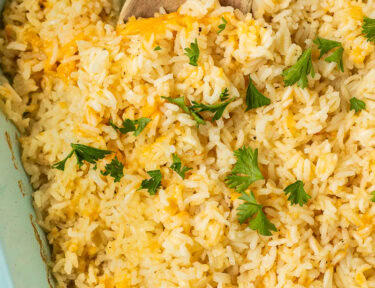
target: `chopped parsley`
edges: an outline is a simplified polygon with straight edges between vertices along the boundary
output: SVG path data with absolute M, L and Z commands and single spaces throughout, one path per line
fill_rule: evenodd
M 172 155 L 173 159 L 173 163 L 170 168 L 176 172 L 182 179 L 185 179 L 185 173 L 193 168 L 186 167 L 182 167 L 181 159 L 179 158 L 177 154 L 174 154 Z
M 330 56 L 325 59 L 326 62 L 332 62 L 336 63 L 339 69 L 343 72 L 344 72 L 343 57 L 343 55 L 344 49 L 341 47 L 334 52 Z
M 306 193 L 304 189 L 304 183 L 299 180 L 294 183 L 286 187 L 284 190 L 285 195 L 289 195 L 288 199 L 291 203 L 292 205 L 297 204 L 301 205 L 302 206 L 309 201 L 308 200 L 312 197 Z
M 189 108 L 193 111 L 197 113 L 202 112 L 208 111 L 214 113 L 215 113 L 211 120 L 214 121 L 215 121 L 221 118 L 223 113 L 225 109 L 234 99 L 233 97 L 232 99 L 230 99 L 225 102 L 220 103 L 216 104 L 208 105 L 200 103 L 194 102 L 196 101 L 192 101 L 193 105 Z
M 195 121 L 196 121 L 198 126 L 201 124 L 205 124 L 205 121 L 204 121 L 202 116 L 194 111 L 190 109 L 191 116 L 192 116 Z
M 372 192 L 371 193 L 372 196 L 371 201 L 374 202 L 375 202 L 375 191 L 374 191 Z
M 115 179 L 114 182 L 119 182 L 122 177 L 124 176 L 123 169 L 124 167 L 122 163 L 118 160 L 117 156 L 113 159 L 112 159 L 111 163 L 107 164 L 104 171 L 101 171 L 101 174 L 105 176 L 109 175 L 113 177 Z
M 237 160 L 231 173 L 231 174 L 226 177 L 225 182 L 230 188 L 234 188 L 238 192 L 243 192 L 254 182 L 261 179 L 264 179 L 262 174 L 258 166 L 258 149 L 253 150 L 249 147 L 243 147 L 233 152 Z
M 366 103 L 363 101 L 355 97 L 352 97 L 350 100 L 350 110 L 355 110 L 356 113 L 366 108 Z
M 174 98 L 162 96 L 162 98 L 173 104 L 177 105 L 178 106 L 186 113 L 190 114 L 190 110 L 186 104 L 185 103 L 185 98 L 183 97 Z
M 330 56 L 325 59 L 326 62 L 332 62 L 336 63 L 339 69 L 343 72 L 344 72 L 343 59 L 343 54 L 344 50 L 341 43 L 336 41 L 331 40 L 319 37 L 317 37 L 314 41 L 315 44 L 318 45 L 318 49 L 320 50 L 320 54 L 319 59 L 324 55 L 331 51 L 331 50 L 335 48 L 340 48 L 335 51 Z
M 216 104 L 208 105 L 196 102 L 197 101 L 192 101 L 193 105 L 189 106 L 188 107 L 185 103 L 185 98 L 183 97 L 176 98 L 166 97 L 162 96 L 163 99 L 178 106 L 186 113 L 191 115 L 197 123 L 198 125 L 203 124 L 205 124 L 203 117 L 198 113 L 208 111 L 214 113 L 214 115 L 211 120 L 214 121 L 220 119 L 225 109 L 234 99 L 234 98 L 230 99 L 225 102 L 220 103 Z
M 217 33 L 219 34 L 226 28 L 226 24 L 228 23 L 226 19 L 223 17 L 222 16 L 222 21 L 223 23 L 218 26 L 219 29 Z
M 254 85 L 252 80 L 250 76 L 249 75 L 249 79 L 250 81 L 247 89 L 246 96 L 246 103 L 247 107 L 246 111 L 260 107 L 268 105 L 271 103 L 270 99 L 261 94 Z
M 229 97 L 229 92 L 228 88 L 224 88 L 226 89 L 223 89 L 220 95 L 220 100 L 222 101 L 226 101 Z
M 368 17 L 364 17 L 362 28 L 362 33 L 364 34 L 368 41 L 375 42 L 375 19 L 373 19 Z
M 110 119 L 110 125 L 116 130 L 123 134 L 127 134 L 129 132 L 134 132 L 134 135 L 137 136 L 140 134 L 151 120 L 152 119 L 146 118 L 142 118 L 135 120 L 125 119 L 122 124 L 123 127 L 120 127 L 116 126 Z
M 307 88 L 308 81 L 307 77 L 310 73 L 313 78 L 315 76 L 315 72 L 313 67 L 311 53 L 311 48 L 310 48 L 303 52 L 303 53 L 299 58 L 297 62 L 292 66 L 283 71 L 282 75 L 283 77 L 285 86 L 290 86 L 296 83 L 299 87 L 303 88 Z
M 160 46 L 156 46 L 154 49 L 154 51 L 158 51 L 162 49 L 161 48 Z
M 162 175 L 160 170 L 153 170 L 151 171 L 146 171 L 147 173 L 151 178 L 142 181 L 141 186 L 138 190 L 147 189 L 149 194 L 152 195 L 156 195 L 157 192 L 161 185 Z
M 263 205 L 258 204 L 253 193 L 247 194 L 246 192 L 242 192 L 242 196 L 239 199 L 246 201 L 237 208 L 238 212 L 237 214 L 239 222 L 242 224 L 248 220 L 249 220 L 249 226 L 252 230 L 256 230 L 260 234 L 264 236 L 271 236 L 273 231 L 277 231 L 275 225 L 270 222 L 267 218 L 263 211 Z
M 71 143 L 72 150 L 68 155 L 66 158 L 59 162 L 54 164 L 52 167 L 53 168 L 64 171 L 65 167 L 66 161 L 73 156 L 73 153 L 76 157 L 78 166 L 80 167 L 83 165 L 83 161 L 93 164 L 96 166 L 96 161 L 100 159 L 102 159 L 107 155 L 112 153 L 112 151 L 104 150 L 99 149 L 88 146 L 81 144 L 75 144 Z
M 185 48 L 185 55 L 188 56 L 190 61 L 189 64 L 193 66 L 198 66 L 198 61 L 200 52 L 199 49 L 197 41 L 197 39 L 196 38 L 194 43 L 193 41 L 190 45 L 190 48 Z
M 183 97 L 176 98 L 166 97 L 162 96 L 162 98 L 173 104 L 174 104 L 178 106 L 186 113 L 191 115 L 197 123 L 197 125 L 204 124 L 205 124 L 205 122 L 200 114 L 199 114 L 185 104 L 185 98 Z
M 323 38 L 319 37 L 317 37 L 313 42 L 317 45 L 319 50 L 320 50 L 320 54 L 319 59 L 333 49 L 337 47 L 342 47 L 342 44 L 339 42 Z

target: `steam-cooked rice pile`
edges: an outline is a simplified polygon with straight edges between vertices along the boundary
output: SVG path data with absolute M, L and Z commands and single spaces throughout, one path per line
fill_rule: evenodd
M 60 287 L 375 287 L 375 207 L 370 194 L 375 188 L 375 68 L 374 45 L 361 34 L 362 17 L 375 15 L 375 1 L 325 0 L 255 0 L 253 13 L 246 16 L 213 0 L 189 0 L 176 14 L 148 20 L 131 20 L 126 26 L 114 25 L 120 4 L 109 0 L 45 0 L 12 0 L 4 12 L 5 29 L 1 31 L 0 48 L 2 69 L 12 80 L 12 88 L 3 78 L 0 88 L 1 107 L 22 133 L 23 161 L 35 190 L 35 207 L 53 250 L 52 270 Z M 259 149 L 258 163 L 265 180 L 255 181 L 249 188 L 264 208 L 264 213 L 277 229 L 271 236 L 263 236 L 238 221 L 236 208 L 243 203 L 236 191 L 225 184 L 225 178 L 232 170 L 236 159 L 233 152 L 244 145 Z M 71 150 L 71 142 L 113 151 L 124 166 L 124 175 L 119 182 L 100 173 L 114 156 L 109 155 L 97 164 L 97 169 L 87 162 L 80 168 L 74 156 L 66 162 L 65 172 L 50 167 L 65 158 Z M 191 116 L 161 97 L 180 97 L 206 104 L 218 103 L 223 88 L 228 88 L 230 97 L 237 97 L 225 110 L 221 119 L 198 126 Z M 302 51 L 311 47 L 316 75 L 305 90 L 296 85 L 285 87 L 281 74 L 284 69 L 295 64 Z M 343 43 L 345 73 L 336 68 L 336 63 L 325 63 L 313 41 L 317 35 Z M 272 100 L 270 105 L 245 112 L 245 98 L 249 73 L 259 91 Z M 121 134 L 108 124 L 110 119 L 119 126 L 125 118 L 136 119 L 150 117 L 150 122 L 138 137 L 133 133 Z M 303 181 L 305 190 L 312 197 L 304 206 L 292 205 L 282 189 L 297 180 Z M 153 197 L 145 190 L 137 190 L 148 175 L 146 171 L 158 169 L 162 171 L 162 187 Z M 192 167 L 184 180 L 170 168 L 173 153 L 177 153 L 185 167 Z M 191 66 L 184 50 L 197 38 L 200 51 L 198 66 Z M 352 96 L 366 102 L 366 108 L 358 113 L 349 109 Z M 228 23 L 222 33 L 217 33 L 223 15 Z

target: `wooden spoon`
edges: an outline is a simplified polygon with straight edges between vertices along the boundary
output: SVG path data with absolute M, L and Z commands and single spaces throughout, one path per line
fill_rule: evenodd
M 158 12 L 162 6 L 168 13 L 177 11 L 177 9 L 187 0 L 126 0 L 121 11 L 119 19 L 119 23 L 123 23 L 127 21 L 129 17 L 133 16 L 146 18 L 153 17 L 156 12 Z M 221 5 L 226 6 L 231 6 L 242 11 L 243 13 L 247 13 L 251 11 L 252 0 L 220 0 Z

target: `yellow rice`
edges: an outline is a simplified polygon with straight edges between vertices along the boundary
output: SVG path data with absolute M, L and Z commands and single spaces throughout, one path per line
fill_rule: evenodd
M 0 32 L 0 60 L 3 72 L 11 78 L 12 86 L 2 77 L 0 89 L 0 107 L 21 131 L 22 159 L 35 191 L 34 205 L 52 248 L 51 268 L 59 287 L 169 287 L 341 287 L 375 287 L 375 205 L 370 200 L 370 194 L 375 188 L 375 72 L 374 45 L 361 35 L 362 18 L 375 15 L 375 1 L 333 0 L 254 0 L 253 14 L 244 15 L 228 7 L 221 7 L 216 0 L 190 0 L 175 14 L 144 20 L 131 19 L 127 25 L 114 25 L 121 3 L 109 0 L 13 0 L 8 3 L 4 12 L 5 29 Z M 250 188 L 278 231 L 266 238 L 237 221 L 236 208 L 243 202 L 237 193 L 223 183 L 236 161 L 233 151 L 245 145 L 259 149 L 259 165 L 265 179 L 253 183 Z M 284 68 L 293 65 L 317 35 L 343 43 L 345 72 L 340 72 L 335 65 L 318 59 L 319 51 L 313 47 L 313 60 L 316 72 L 315 78 L 309 77 L 309 88 L 285 87 L 281 75 Z M 117 183 L 110 177 L 99 174 L 110 158 L 99 161 L 97 170 L 87 163 L 80 169 L 73 158 L 67 161 L 65 171 L 52 169 L 51 165 L 63 159 L 70 151 L 70 142 L 114 151 L 125 167 L 123 179 Z M 188 100 L 216 104 L 224 87 L 236 99 L 226 109 L 220 120 L 197 127 L 195 121 L 176 106 L 165 101 L 160 96 L 174 97 L 185 96 Z M 147 117 L 153 120 L 139 136 L 118 134 L 108 123 L 111 118 L 118 125 L 126 118 L 135 119 Z M 271 105 L 246 112 L 244 100 L 249 73 L 259 91 L 271 99 Z M 302 180 L 311 199 L 304 207 L 290 205 L 282 189 L 297 180 Z M 137 191 L 148 170 L 160 169 L 163 175 L 162 188 L 156 196 L 150 196 L 146 190 Z M 198 39 L 200 51 L 199 67 L 190 66 L 183 50 Z M 170 169 L 173 153 L 178 153 L 184 166 L 193 168 L 184 180 Z M 351 96 L 366 101 L 366 109 L 356 114 L 348 108 Z M 228 22 L 226 29 L 218 35 L 217 30 L 223 16 Z M 163 49 L 154 52 L 156 45 Z

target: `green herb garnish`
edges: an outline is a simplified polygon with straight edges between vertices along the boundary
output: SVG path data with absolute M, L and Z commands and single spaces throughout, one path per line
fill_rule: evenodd
M 311 48 L 310 48 L 303 52 L 303 53 L 299 58 L 295 65 L 292 66 L 283 71 L 282 75 L 284 79 L 284 82 L 285 86 L 290 86 L 296 83 L 299 87 L 303 88 L 307 87 L 308 81 L 307 77 L 310 73 L 313 78 L 315 76 L 315 72 L 313 67 L 311 53 Z
M 65 159 L 59 162 L 52 165 L 52 168 L 58 169 L 64 171 L 65 167 L 66 161 L 73 156 L 73 153 L 76 157 L 78 166 L 80 167 L 83 165 L 83 161 L 85 161 L 92 164 L 96 164 L 96 160 L 102 159 L 107 155 L 113 153 L 112 151 L 104 150 L 99 149 L 84 145 L 80 144 L 75 144 L 71 143 L 72 150 Z
M 223 23 L 218 26 L 219 29 L 217 33 L 219 34 L 226 28 L 226 24 L 228 23 L 226 19 L 223 17 L 222 16 L 222 21 Z
M 228 88 L 224 88 L 226 89 L 223 89 L 220 95 L 220 100 L 222 101 L 226 101 L 229 97 L 229 92 Z
M 375 191 L 374 191 L 372 192 L 371 193 L 372 196 L 371 201 L 374 202 L 375 202 Z
M 231 188 L 235 188 L 239 193 L 243 192 L 254 182 L 261 179 L 264 179 L 262 174 L 258 166 L 258 149 L 253 150 L 249 147 L 243 147 L 233 152 L 237 160 L 231 173 L 231 174 L 226 177 L 225 181 L 227 185 Z
M 185 99 L 184 97 L 180 97 L 176 98 L 162 96 L 161 98 L 162 98 L 173 104 L 174 104 L 180 107 L 185 113 L 190 114 L 191 111 L 185 103 Z
M 112 159 L 111 163 L 107 164 L 104 171 L 101 171 L 101 174 L 105 176 L 109 175 L 113 177 L 115 179 L 114 182 L 119 182 L 122 177 L 124 176 L 123 169 L 124 167 L 122 163 L 118 160 L 117 156 L 113 159 Z
M 249 77 L 249 83 L 246 94 L 246 103 L 247 107 L 246 111 L 260 107 L 268 105 L 271 103 L 271 100 L 259 92 L 253 83 L 253 82 L 250 76 Z
M 301 205 L 302 206 L 306 203 L 307 203 L 311 196 L 306 193 L 304 189 L 304 183 L 299 180 L 294 183 L 286 187 L 284 190 L 285 195 L 289 195 L 288 199 L 291 203 L 292 205 L 297 204 Z
M 160 187 L 161 185 L 162 175 L 160 170 L 154 170 L 150 171 L 146 171 L 147 173 L 151 178 L 142 181 L 141 186 L 138 190 L 147 189 L 149 194 L 152 195 L 156 195 L 157 191 Z
M 215 113 L 211 120 L 214 121 L 215 121 L 221 118 L 225 108 L 235 99 L 233 98 L 225 102 L 216 104 L 208 105 L 200 103 L 193 101 L 192 102 L 193 105 L 189 108 L 193 111 L 197 113 L 202 112 L 208 111 L 214 113 Z
M 366 108 L 366 103 L 364 101 L 357 99 L 359 98 L 353 97 L 350 100 L 350 110 L 355 110 L 356 114 L 357 113 L 362 110 Z
M 182 167 L 181 159 L 179 158 L 177 154 L 174 154 L 172 155 L 173 159 L 173 163 L 170 168 L 176 172 L 182 179 L 185 179 L 185 173 L 190 170 L 192 170 L 192 168 L 186 167 Z
M 249 227 L 253 230 L 257 230 L 260 235 L 266 236 L 270 236 L 272 235 L 271 231 L 277 231 L 275 225 L 270 222 L 267 218 L 263 211 L 263 205 L 258 204 L 253 193 L 247 194 L 246 192 L 242 192 L 242 196 L 239 199 L 246 201 L 237 208 L 238 212 L 237 214 L 239 222 L 242 224 L 250 219 L 249 223 Z M 253 219 L 252 217 L 256 214 L 256 215 Z
M 325 59 L 326 62 L 332 62 L 336 63 L 339 69 L 343 72 L 344 72 L 343 58 L 343 54 L 344 50 L 341 43 L 336 41 L 331 40 L 319 37 L 317 37 L 314 41 L 315 44 L 318 45 L 318 49 L 320 50 L 320 54 L 319 59 L 324 55 L 331 51 L 331 50 L 335 48 L 340 48 L 335 51 L 330 56 Z
M 375 19 L 373 19 L 368 17 L 364 17 L 362 28 L 362 33 L 364 34 L 368 41 L 375 42 Z
M 154 49 L 154 51 L 158 51 L 162 49 L 161 48 L 160 46 L 156 46 Z
M 186 113 L 191 115 L 197 123 L 198 125 L 203 124 L 205 124 L 205 122 L 200 114 L 199 114 L 185 104 L 185 98 L 183 97 L 176 98 L 166 97 L 162 96 L 162 98 L 173 104 L 177 105 L 178 106 Z
M 343 54 L 344 50 L 342 47 L 333 52 L 330 56 L 325 59 L 326 62 L 332 62 L 336 63 L 339 68 L 343 73 L 344 71 L 343 58 Z
M 197 41 L 197 39 L 196 38 L 194 43 L 193 41 L 190 45 L 190 48 L 185 48 L 185 55 L 188 56 L 190 61 L 189 64 L 193 66 L 198 66 L 198 61 L 200 52 L 199 49 Z
M 120 127 L 116 126 L 110 119 L 110 125 L 116 130 L 123 134 L 127 134 L 129 132 L 134 132 L 134 135 L 137 136 L 140 134 L 151 120 L 152 119 L 146 118 L 142 118 L 135 120 L 125 119 L 122 124 L 123 127 Z
M 320 50 L 320 54 L 319 59 L 333 49 L 337 47 L 342 47 L 342 44 L 339 42 L 323 38 L 319 37 L 317 37 L 313 42 L 317 45 L 319 50 Z

